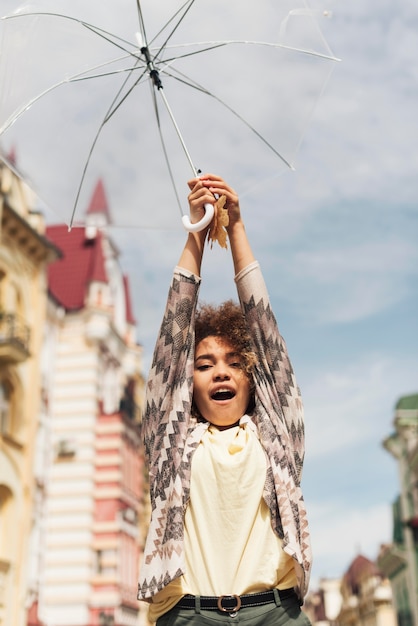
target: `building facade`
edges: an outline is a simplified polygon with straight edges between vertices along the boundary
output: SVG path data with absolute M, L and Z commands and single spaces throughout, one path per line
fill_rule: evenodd
M 342 606 L 336 622 L 339 626 L 397 626 L 396 614 L 392 602 L 392 593 L 390 583 L 386 576 L 381 572 L 376 563 L 368 559 L 362 555 L 358 555 L 353 561 L 342 579 L 341 586 Z
M 384 447 L 396 459 L 400 484 L 400 494 L 393 506 L 393 543 L 383 548 L 379 557 L 379 566 L 390 579 L 393 591 L 394 602 L 399 626 L 417 626 L 418 622 L 418 394 L 401 397 L 395 406 L 394 431 L 383 443 Z
M 317 590 L 309 593 L 303 607 L 313 626 L 398 626 L 392 600 L 392 593 L 390 582 L 380 569 L 377 564 L 362 555 L 358 555 L 352 562 L 341 579 L 322 579 Z
M 138 626 L 139 604 L 136 598 L 139 560 L 143 542 L 140 523 L 144 514 L 143 457 L 141 443 L 141 411 L 144 383 L 141 371 L 142 348 L 136 342 L 136 324 L 132 314 L 128 281 L 119 264 L 119 252 L 106 231 L 109 215 L 103 185 L 99 181 L 88 210 L 86 227 L 69 230 L 66 225 L 48 226 L 46 235 L 62 251 L 62 258 L 50 266 L 48 274 L 49 298 L 42 359 L 42 390 L 45 433 L 38 447 L 45 484 L 41 521 L 37 545 L 42 547 L 37 561 L 38 577 L 37 620 L 44 626 Z
M 35 523 L 37 490 L 33 477 L 37 437 L 41 404 L 40 383 L 40 362 L 47 303 L 47 265 L 58 257 L 58 249 L 44 236 L 44 224 L 41 215 L 32 209 L 34 198 L 24 183 L 4 165 L 0 165 L 0 626 L 25 626 L 28 604 L 31 604 L 31 591 L 28 578 L 29 542 Z
M 336 619 L 340 612 L 342 603 L 341 588 L 341 579 L 337 578 L 322 578 L 319 582 L 318 589 L 309 593 L 303 606 L 303 610 L 308 616 L 311 622 L 315 626 L 331 626 L 337 624 Z

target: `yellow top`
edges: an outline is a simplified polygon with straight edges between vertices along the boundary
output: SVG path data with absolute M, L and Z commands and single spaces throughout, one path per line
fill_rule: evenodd
M 185 538 L 186 574 L 175 580 L 153 597 L 149 612 L 150 621 L 154 621 L 171 608 L 186 594 L 214 596 L 253 593 L 275 588 L 291 588 L 297 584 L 292 558 L 283 551 L 281 540 L 272 530 L 270 514 L 262 495 L 266 477 L 266 456 L 257 436 L 256 428 L 245 415 L 238 426 L 221 431 L 213 426 L 209 427 L 193 456 L 190 493 L 190 501 L 185 514 Z

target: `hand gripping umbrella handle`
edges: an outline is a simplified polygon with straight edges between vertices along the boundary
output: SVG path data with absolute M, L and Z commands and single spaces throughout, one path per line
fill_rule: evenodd
M 191 223 L 188 215 L 183 215 L 182 220 L 183 225 L 185 229 L 189 232 L 198 232 L 202 231 L 205 227 L 209 225 L 213 218 L 215 209 L 214 205 L 208 203 L 204 205 L 205 213 L 203 217 L 199 222 L 195 223 Z

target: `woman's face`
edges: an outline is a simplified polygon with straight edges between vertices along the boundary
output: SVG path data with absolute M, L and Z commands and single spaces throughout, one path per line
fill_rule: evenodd
M 250 400 L 250 380 L 243 368 L 243 358 L 225 338 L 214 336 L 208 336 L 199 342 L 195 350 L 194 373 L 194 401 L 202 417 L 218 427 L 234 425 L 245 413 Z

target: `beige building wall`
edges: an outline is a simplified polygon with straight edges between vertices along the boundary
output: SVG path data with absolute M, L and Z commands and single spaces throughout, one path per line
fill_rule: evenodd
M 33 469 L 35 446 L 41 402 L 40 385 L 40 364 L 39 357 L 43 334 L 47 296 L 46 268 L 48 263 L 57 257 L 57 251 L 43 235 L 43 222 L 41 216 L 31 210 L 32 198 L 27 187 L 4 165 L 0 165 L 0 626 L 21 626 L 25 625 L 28 603 L 28 541 L 33 524 L 33 508 L 34 492 Z
M 97 372 L 99 367 L 97 350 L 86 342 L 83 315 L 64 319 L 58 331 L 54 369 L 51 373 L 51 387 L 49 391 L 50 411 L 52 417 L 50 442 L 53 459 L 49 468 L 46 519 L 46 537 L 39 617 L 48 624 L 67 624 L 69 619 L 72 624 L 87 624 L 90 587 L 93 565 L 91 546 L 92 542 L 95 440 L 95 426 L 97 410 Z

